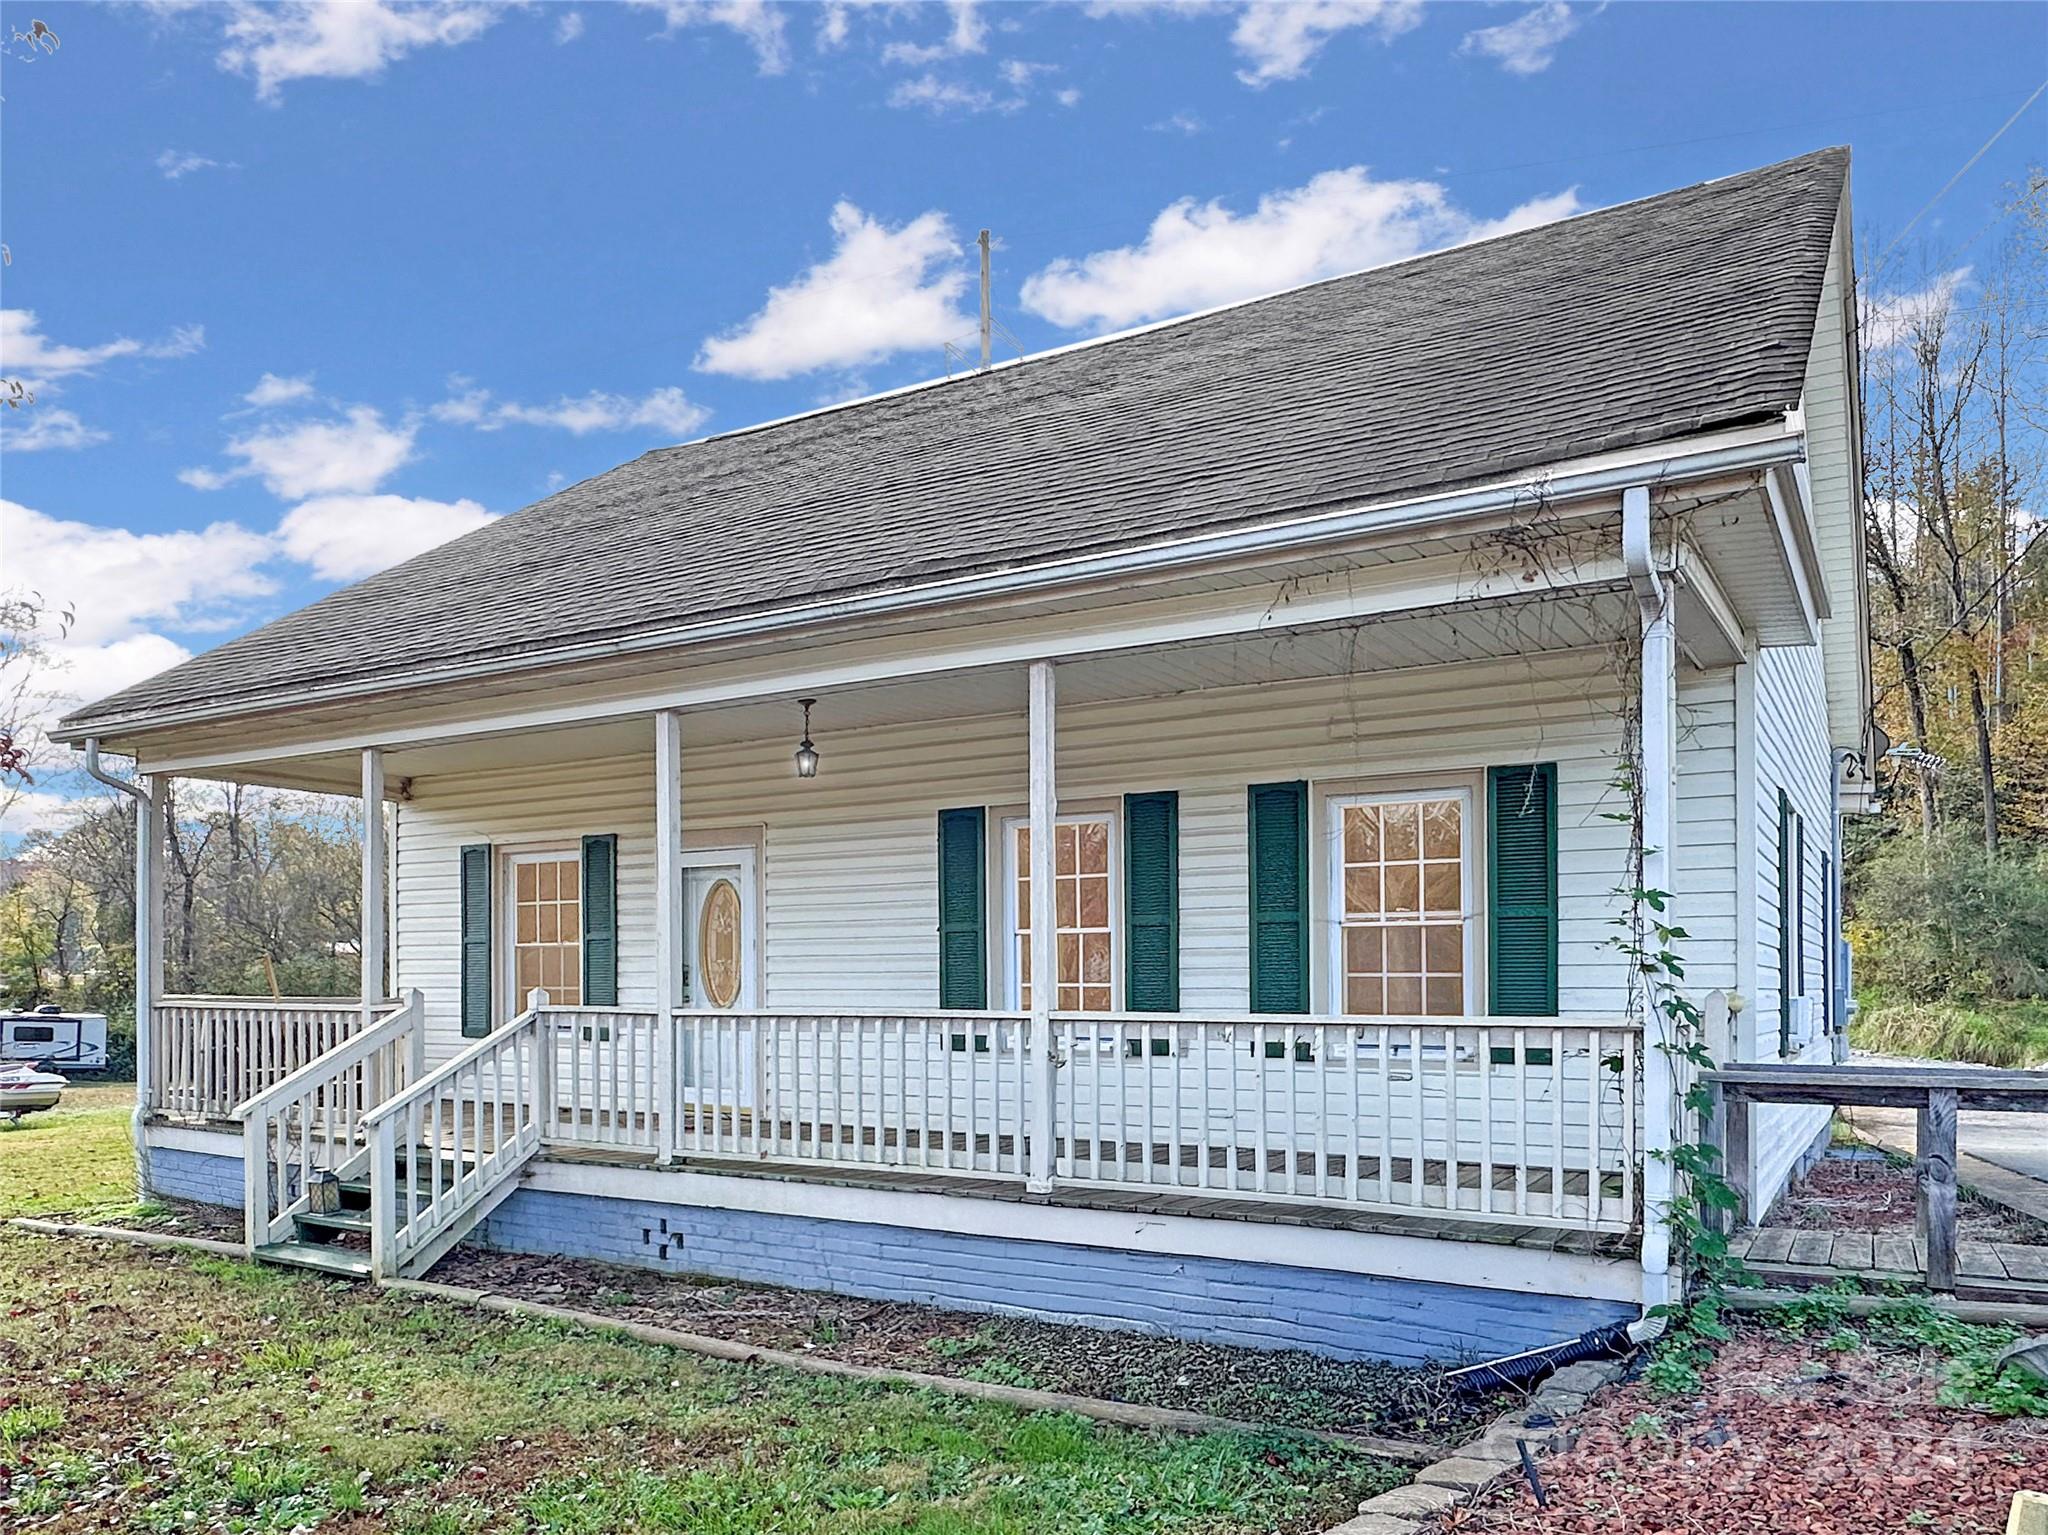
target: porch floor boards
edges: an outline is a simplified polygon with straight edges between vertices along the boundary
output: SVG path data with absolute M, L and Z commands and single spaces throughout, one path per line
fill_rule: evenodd
M 1395 1217 L 1379 1212 L 1352 1210 L 1152 1188 L 1116 1189 L 1071 1184 L 1057 1185 L 1050 1195 L 1031 1194 L 1019 1181 L 845 1164 L 761 1161 L 743 1164 L 691 1157 L 685 1151 L 668 1170 L 841 1187 L 971 1197 L 1052 1207 L 1103 1210 L 1127 1214 L 1168 1215 L 1459 1241 L 1625 1259 L 1635 1255 L 1639 1239 L 1633 1235 L 1450 1219 L 1424 1215 Z M 615 1147 L 555 1145 L 540 1154 L 544 1161 L 654 1168 L 653 1155 Z
M 1922 1240 L 1906 1234 L 1841 1232 L 1769 1226 L 1738 1234 L 1731 1242 L 1730 1253 L 1769 1280 L 1821 1285 L 1843 1277 L 1869 1282 L 1924 1286 L 1927 1248 Z M 1958 1287 L 2002 1298 L 2048 1301 L 2048 1246 L 1963 1240 L 1957 1244 Z

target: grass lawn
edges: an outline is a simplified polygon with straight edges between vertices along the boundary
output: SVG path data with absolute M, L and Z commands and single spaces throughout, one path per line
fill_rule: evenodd
M 1157 1436 L 923 1392 L 866 1386 L 726 1363 L 539 1320 L 503 1316 L 203 1255 L 159 1252 L 0 1228 L 0 1529 L 395 1531 L 415 1535 L 517 1530 L 559 1535 L 666 1529 L 697 1535 L 912 1535 L 1242 1535 L 1323 1530 L 1409 1473 L 1349 1450 L 1288 1435 Z M 0 1216 L 131 1203 L 126 1089 L 90 1089 L 0 1135 Z
M 135 1100 L 133 1083 L 104 1086 L 75 1086 L 66 1090 L 59 1108 L 26 1116 L 16 1125 L 0 1121 L 0 1216 L 84 1211 L 111 1205 L 133 1205 L 136 1193 L 130 1119 Z
M 1864 995 L 1850 1033 L 1855 1048 L 1890 1054 L 1971 1062 L 1997 1067 L 2025 1069 L 2048 1063 L 2048 1000 L 1921 1004 Z

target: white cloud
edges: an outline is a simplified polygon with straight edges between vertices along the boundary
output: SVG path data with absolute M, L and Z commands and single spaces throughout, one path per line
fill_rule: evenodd
M 256 408 L 270 408 L 307 399 L 313 395 L 314 387 L 311 375 L 287 377 L 264 372 L 254 387 L 242 397 L 246 403 Z
M 560 14 L 557 19 L 555 33 L 556 42 L 561 45 L 571 44 L 580 39 L 585 33 L 585 21 L 580 11 L 570 10 Z
M 1241 9 L 1231 41 L 1251 67 L 1239 71 L 1240 80 L 1257 87 L 1302 76 L 1330 38 L 1349 29 L 1367 29 L 1387 42 L 1418 25 L 1422 18 L 1421 0 L 1257 0 Z
M 958 260 L 961 251 L 944 214 L 932 210 L 893 230 L 844 200 L 832 210 L 835 251 L 787 285 L 771 289 L 764 307 L 737 329 L 706 340 L 695 362 L 702 370 L 770 381 L 828 368 L 856 368 L 902 352 L 934 350 L 974 329 L 974 322 L 958 306 L 970 279 Z
M 71 411 L 44 405 L 34 405 L 0 412 L 0 451 L 15 453 L 54 450 L 74 450 L 106 441 L 108 433 L 87 426 Z
M 123 336 L 87 348 L 56 343 L 42 333 L 35 310 L 0 308 L 0 371 L 10 377 L 38 380 L 91 372 L 111 361 L 132 357 L 173 358 L 189 355 L 204 347 L 204 331 L 202 326 L 180 326 L 161 341 L 147 343 Z
M 1865 349 L 1873 353 L 1888 350 L 1910 339 L 1915 329 L 1927 325 L 1949 309 L 1959 288 L 1970 279 L 1972 268 L 1966 266 L 1935 275 L 1925 287 L 1910 292 L 1873 295 L 1865 300 L 1860 328 Z
M 1480 220 L 1452 205 L 1442 185 L 1420 180 L 1375 181 L 1362 166 L 1321 173 L 1303 186 L 1266 194 L 1252 213 L 1234 214 L 1217 201 L 1181 199 L 1157 215 L 1142 243 L 1054 262 L 1027 279 L 1021 292 L 1025 307 L 1065 327 L 1107 329 L 1221 304 L 1544 222 L 1578 210 L 1576 193 L 1569 191 L 1527 203 L 1496 220 Z
M 158 155 L 154 163 L 165 179 L 176 180 L 200 170 L 222 167 L 220 161 L 196 153 L 166 148 Z
M 1021 99 L 1011 98 L 1000 100 L 989 90 L 956 82 L 943 81 L 930 72 L 914 79 L 902 82 L 893 88 L 888 98 L 888 105 L 898 108 L 924 108 L 939 116 L 954 111 L 975 113 L 992 110 L 1013 110 L 1022 105 Z
M 490 392 L 459 376 L 450 379 L 451 397 L 429 409 L 429 414 L 441 421 L 493 431 L 514 423 L 558 428 L 579 436 L 599 431 L 647 429 L 678 439 L 691 435 L 709 418 L 709 410 L 690 401 L 680 387 L 660 387 L 639 398 L 594 391 L 579 397 L 562 396 L 547 405 L 495 400 Z
M 756 54 L 760 74 L 780 74 L 787 68 L 788 56 L 783 10 L 765 0 L 629 0 L 636 7 L 658 12 L 663 20 L 663 35 L 671 35 L 686 27 L 713 26 L 725 27 L 745 38 Z
M 284 84 L 305 78 L 362 79 L 375 78 L 390 64 L 424 47 L 461 45 L 481 35 L 499 19 L 503 6 L 483 0 L 424 0 L 401 4 L 384 0 L 239 0 L 228 9 L 223 44 L 216 60 L 222 69 L 254 78 L 259 100 L 277 102 Z
M 1068 87 L 1055 91 L 1055 100 L 1063 107 L 1071 108 L 1077 105 L 1082 98 L 1082 92 L 1077 88 Z
M 80 813 L 94 806 L 94 799 L 32 790 L 10 792 L 0 797 L 0 848 L 16 845 L 19 840 L 36 831 L 60 831 L 70 826 Z
M 1203 131 L 1204 124 L 1195 113 L 1187 111 L 1181 111 L 1148 125 L 1149 131 L 1178 133 L 1187 136 L 1193 136 Z
M 202 529 L 143 534 L 54 517 L 0 497 L 0 547 L 6 547 L 8 585 L 38 591 L 53 608 L 75 613 L 66 643 L 96 647 L 131 638 L 158 621 L 181 627 L 203 625 L 238 602 L 271 594 L 275 584 L 258 568 L 274 553 L 268 539 L 233 522 L 217 522 Z
M 465 498 L 452 503 L 387 494 L 327 496 L 309 500 L 291 510 L 279 523 L 276 536 L 283 552 L 325 579 L 343 581 L 359 579 L 489 523 L 495 517 L 476 502 Z
M 225 471 L 197 468 L 180 471 L 178 479 L 195 488 L 210 491 L 236 479 L 257 476 L 279 499 L 298 500 L 320 495 L 369 493 L 413 457 L 417 421 L 387 424 L 375 408 L 356 405 L 342 419 L 300 422 L 265 428 L 230 440 L 224 451 L 241 463 Z
M 1552 62 L 1557 48 L 1580 26 L 1580 16 L 1563 0 L 1546 0 L 1512 21 L 1466 33 L 1459 51 L 1494 59 L 1510 74 L 1529 76 L 1546 70 Z
M 926 65 L 943 59 L 981 53 L 986 50 L 987 26 L 979 12 L 977 0 L 949 0 L 948 8 L 952 21 L 947 37 L 939 43 L 926 46 L 899 41 L 888 45 L 882 51 L 883 62 L 918 66 Z

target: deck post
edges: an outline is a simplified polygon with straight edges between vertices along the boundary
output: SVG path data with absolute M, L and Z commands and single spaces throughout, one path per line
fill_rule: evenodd
M 1623 497 L 1624 560 L 1637 596 L 1641 615 L 1640 694 L 1640 778 L 1642 885 L 1646 890 L 1664 892 L 1665 909 L 1654 915 L 1668 923 L 1671 919 L 1674 824 L 1672 808 L 1675 743 L 1675 639 L 1671 585 L 1656 570 L 1651 537 L 1651 500 L 1648 486 L 1627 488 Z M 1675 1184 L 1669 1154 L 1674 1141 L 1675 1075 L 1671 1023 L 1644 987 L 1640 999 L 1643 1034 L 1643 1238 L 1641 1254 L 1644 1304 L 1661 1305 L 1671 1298 L 1669 1213 Z
M 1055 679 L 1052 661 L 1033 661 L 1029 673 L 1030 980 L 1028 1106 L 1029 1155 L 1027 1189 L 1040 1195 L 1051 1191 L 1054 1175 L 1054 1066 L 1050 1018 L 1057 995 L 1057 956 L 1054 841 L 1057 810 L 1054 731 Z
M 145 1125 L 161 1101 L 162 1070 L 157 1051 L 155 1007 L 163 989 L 162 869 L 168 780 L 160 776 L 138 776 L 135 858 L 135 1021 L 137 1098 L 132 1128 L 140 1199 L 149 1200 L 153 1194 Z
M 1926 1249 L 1928 1289 L 1937 1293 L 1953 1293 L 1956 1284 L 1957 1200 L 1956 1172 L 1958 1117 L 1958 1093 L 1952 1088 L 1929 1088 L 1925 1105 L 1916 1112 L 1916 1143 L 1917 1219 Z
M 670 709 L 655 713 L 656 831 L 656 963 L 655 986 L 656 1042 L 654 1093 L 658 1160 L 666 1165 L 674 1160 L 679 1137 L 676 1109 L 679 1095 L 676 1009 L 684 1003 L 685 903 L 682 885 L 681 712 Z
M 361 939 L 361 995 L 364 1028 L 370 1027 L 378 1003 L 387 995 L 384 976 L 386 956 L 386 841 L 384 833 L 385 780 L 382 749 L 370 746 L 361 752 L 361 797 L 363 818 L 360 917 Z

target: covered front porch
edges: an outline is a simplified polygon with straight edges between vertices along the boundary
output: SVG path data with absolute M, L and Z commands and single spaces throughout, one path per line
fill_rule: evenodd
M 1742 499 L 1722 487 L 1545 528 L 1534 553 L 1524 514 L 1493 535 L 1392 539 L 1075 605 L 712 662 L 670 675 L 629 666 L 576 684 L 531 683 L 469 724 L 420 703 L 379 718 L 376 746 L 340 746 L 341 717 L 316 710 L 260 755 L 197 737 L 150 768 L 357 793 L 373 805 L 363 856 L 364 997 L 343 1002 L 148 997 L 148 1114 L 239 1124 L 252 1249 L 302 1236 L 320 1172 L 363 1187 L 370 1268 L 417 1274 L 536 1178 L 593 1190 L 680 1172 L 675 1188 L 810 1186 L 823 1210 L 862 1205 L 848 1190 L 939 1199 L 954 1229 L 1000 1224 L 996 1205 L 1154 1217 L 1182 1243 L 1203 1218 L 1406 1242 L 1473 1241 L 1625 1264 L 1628 1279 L 1573 1277 L 1551 1293 L 1660 1299 L 1672 1081 L 1616 943 L 1638 814 L 1623 786 L 1640 771 L 1645 875 L 1720 942 L 1695 959 L 1705 985 L 1732 981 L 1733 662 L 1746 639 L 1703 549 L 1755 535 Z M 791 761 L 802 734 L 816 773 Z

